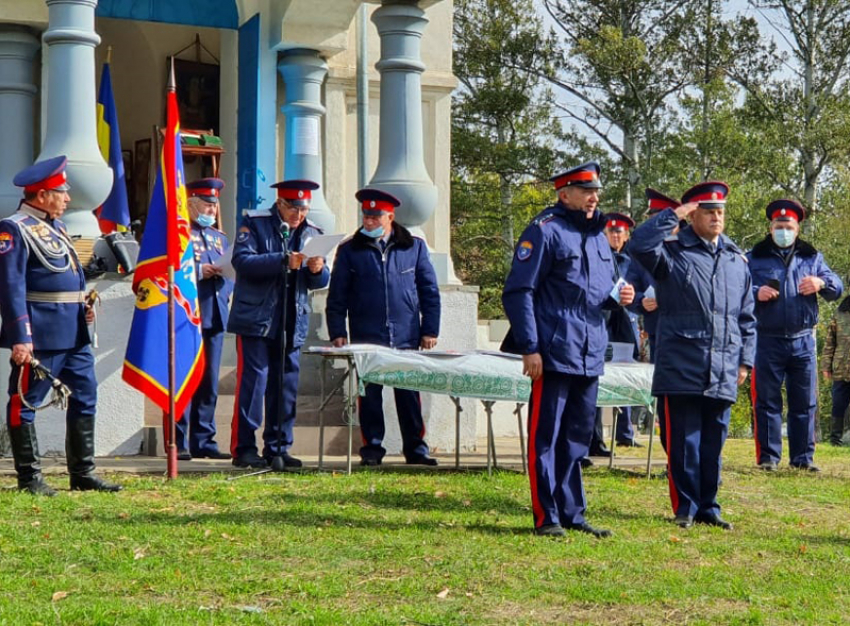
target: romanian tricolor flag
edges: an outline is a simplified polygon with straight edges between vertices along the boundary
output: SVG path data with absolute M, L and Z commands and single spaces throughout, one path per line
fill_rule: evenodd
M 113 185 L 109 195 L 97 212 L 101 232 L 106 234 L 119 230 L 126 230 L 130 223 L 130 218 L 125 175 L 120 139 L 117 114 L 112 88 L 111 75 L 108 61 L 103 67 L 97 103 L 97 129 L 98 143 L 102 156 L 114 173 Z
M 190 226 L 180 141 L 177 103 L 172 78 L 167 95 L 167 125 L 160 166 L 153 191 L 133 284 L 136 302 L 124 364 L 123 379 L 148 397 L 166 413 L 170 410 L 169 359 L 168 340 L 170 327 L 168 319 L 169 269 L 173 268 L 174 330 L 174 420 L 180 420 L 201 378 L 204 367 L 204 357 L 193 248 L 190 237 Z

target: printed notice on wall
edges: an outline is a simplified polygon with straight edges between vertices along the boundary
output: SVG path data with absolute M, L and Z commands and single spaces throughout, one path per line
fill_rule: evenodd
M 296 117 L 293 121 L 294 154 L 318 156 L 319 152 L 319 121 L 317 117 Z

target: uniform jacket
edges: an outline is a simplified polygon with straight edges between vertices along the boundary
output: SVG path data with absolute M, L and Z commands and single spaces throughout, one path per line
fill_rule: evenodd
M 0 346 L 8 348 L 20 343 L 32 343 L 34 350 L 66 350 L 80 347 L 90 342 L 85 316 L 85 308 L 83 302 L 44 302 L 62 293 L 69 298 L 86 290 L 84 274 L 64 224 L 58 219 L 52 220 L 43 212 L 22 202 L 16 214 L 0 221 L 0 316 L 3 320 L 0 335 Z
M 826 264 L 821 254 L 807 242 L 797 239 L 793 250 L 785 260 L 781 254 L 769 235 L 747 254 L 752 280 L 753 295 L 771 279 L 779 280 L 780 294 L 778 299 L 762 303 L 756 298 L 755 307 L 759 336 L 796 337 L 809 334 L 818 321 L 818 304 L 816 294 L 805 296 L 798 293 L 798 286 L 801 279 L 807 276 L 817 276 L 826 283 L 819 293 L 825 300 L 832 301 L 840 297 L 843 291 L 843 285 L 840 279 Z
M 250 211 L 243 220 L 237 234 L 232 261 L 237 274 L 230 317 L 227 326 L 229 332 L 247 336 L 273 338 L 279 335 L 282 319 L 283 295 L 283 277 L 287 267 L 286 255 L 284 251 L 284 238 L 281 234 L 283 222 L 277 209 L 273 207 L 269 209 Z M 320 273 L 312 274 L 306 266 L 288 273 L 287 281 L 295 281 L 294 331 L 289 348 L 297 348 L 304 344 L 308 330 L 311 307 L 307 290 L 322 288 L 328 284 L 329 272 L 326 264 Z M 307 238 L 323 233 L 320 228 L 305 219 L 297 229 L 290 233 L 286 243 L 291 251 L 301 251 Z M 289 313 L 294 310 L 290 304 Z
M 629 266 L 626 275 L 626 281 L 634 287 L 635 291 L 635 298 L 633 304 L 629 306 L 629 310 L 643 316 L 644 324 L 644 329 L 649 335 L 656 336 L 658 319 L 658 308 L 651 312 L 645 310 L 642 305 L 642 300 L 646 297 L 645 293 L 650 287 L 655 288 L 655 281 L 646 269 L 639 262 L 632 262 Z
M 822 356 L 822 370 L 833 374 L 833 380 L 844 381 L 850 381 L 850 297 L 846 297 L 842 302 L 831 320 L 827 329 L 825 344 Z
M 699 395 L 735 402 L 737 395 L 737 378 L 740 365 L 752 368 L 756 343 L 756 324 L 750 274 L 744 256 L 736 245 L 724 234 L 719 237 L 716 254 L 688 225 L 675 236 L 668 237 L 679 222 L 673 209 L 666 209 L 657 216 L 638 227 L 633 234 L 630 248 L 633 258 L 644 266 L 656 281 L 656 295 L 660 306 L 656 341 L 658 350 L 655 366 L 653 384 L 653 395 Z
M 600 376 L 603 372 L 604 357 L 608 339 L 603 308 L 615 308 L 619 306 L 609 297 L 614 283 L 613 253 L 603 231 L 606 221 L 598 211 L 589 220 L 583 212 L 569 210 L 559 202 L 540 213 L 521 235 L 501 299 L 512 328 L 503 345 L 503 350 L 520 354 L 540 353 L 545 370 L 581 376 Z
M 203 279 L 201 269 L 201 264 L 211 264 L 217 262 L 229 245 L 226 235 L 217 229 L 210 227 L 203 227 L 193 222 L 191 226 L 191 235 L 197 272 L 199 306 L 203 328 L 214 331 L 224 331 L 227 326 L 229 309 L 229 301 L 234 282 L 229 279 L 219 276 Z
M 607 320 L 608 339 L 612 342 L 630 343 L 634 345 L 634 358 L 639 361 L 640 333 L 638 323 L 638 314 L 630 309 L 623 307 L 619 307 L 605 312 Z M 615 273 L 614 278 L 615 282 L 622 277 L 628 282 L 628 274 L 631 265 L 639 265 L 634 263 L 625 248 L 619 252 L 612 250 Z
M 440 325 L 440 296 L 436 276 L 424 241 L 415 237 L 403 226 L 393 221 L 391 237 L 383 254 L 378 241 L 358 232 L 340 245 L 335 258 L 326 311 L 330 338 L 350 337 L 346 330 L 346 316 L 348 320 L 351 343 L 371 343 L 403 349 L 416 349 L 424 336 L 438 337 Z

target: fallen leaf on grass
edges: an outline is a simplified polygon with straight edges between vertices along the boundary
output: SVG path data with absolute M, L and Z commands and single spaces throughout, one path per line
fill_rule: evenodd
M 66 598 L 69 594 L 69 592 L 65 591 L 57 591 L 52 594 L 52 602 L 57 602 L 62 600 Z
M 263 613 L 263 609 L 258 606 L 253 606 L 247 605 L 245 606 L 237 606 L 236 608 L 241 611 L 247 613 Z
M 41 523 L 40 521 L 35 521 L 31 523 L 32 528 L 33 527 L 38 527 L 42 524 Z
M 130 517 L 129 513 L 125 512 L 121 512 L 116 516 L 120 519 L 129 519 Z
M 447 588 L 443 588 L 437 595 L 437 598 L 444 599 L 449 595 L 449 588 L 445 587 Z
M 801 544 L 799 547 L 799 550 L 800 554 L 805 554 L 807 550 L 807 546 L 805 544 Z
M 447 497 L 447 493 L 443 491 L 437 491 L 434 493 L 434 497 L 440 499 L 445 498 Z
M 669 537 L 669 541 L 675 543 L 677 543 L 682 541 L 681 538 L 680 538 L 676 536 L 672 535 Z
M 135 548 L 134 551 L 134 560 L 139 560 L 143 558 L 145 558 L 146 555 L 143 548 Z

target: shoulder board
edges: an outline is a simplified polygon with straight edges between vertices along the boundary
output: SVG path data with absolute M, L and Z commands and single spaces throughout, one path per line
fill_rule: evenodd
M 532 221 L 532 224 L 539 226 L 544 224 L 554 219 L 557 216 L 553 213 L 549 213 L 547 214 L 541 215 L 536 218 Z
M 31 216 L 27 216 L 29 215 L 17 213 L 3 219 L 17 223 L 23 222 Z
M 324 232 L 322 228 L 313 222 L 308 219 L 304 219 L 309 227 L 311 227 L 316 230 L 320 234 L 324 234 Z
M 251 218 L 260 217 L 267 217 L 271 216 L 271 210 L 267 208 L 263 209 L 243 210 L 243 216 Z
M 674 242 L 678 241 L 678 235 L 670 235 L 664 239 L 664 243 L 667 243 Z
M 739 252 L 739 256 L 742 258 L 745 263 L 749 263 L 749 261 L 748 257 L 744 254 Z

